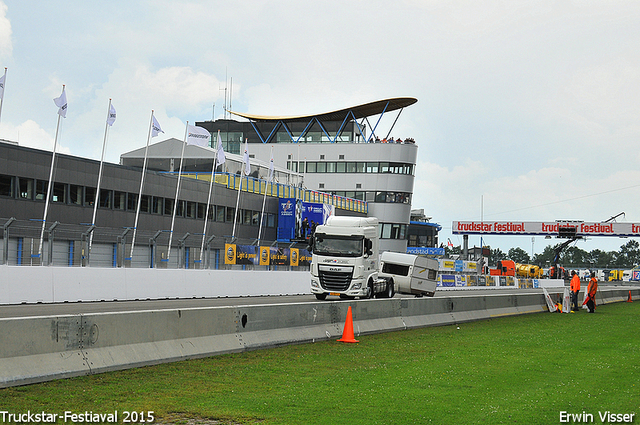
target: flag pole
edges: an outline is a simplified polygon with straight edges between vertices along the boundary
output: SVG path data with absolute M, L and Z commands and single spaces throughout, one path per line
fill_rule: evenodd
M 269 184 L 272 180 L 273 176 L 273 146 L 271 146 L 271 152 L 270 167 L 268 177 L 268 181 L 266 182 L 264 195 L 263 200 L 259 230 L 258 239 L 258 246 L 261 239 L 261 235 L 263 224 L 264 216 L 264 212 L 267 194 L 267 189 L 268 191 Z
M 238 209 L 243 177 L 245 173 L 245 168 L 247 167 L 247 163 L 249 163 L 248 150 L 247 143 L 247 139 L 245 139 L 245 154 L 243 157 L 243 166 L 240 171 L 240 181 L 238 191 L 236 206 L 234 217 L 234 222 L 233 229 L 232 238 L 235 238 L 237 220 L 239 212 Z M 246 164 L 245 162 L 246 159 Z M 248 172 L 247 175 L 248 177 Z
M 178 179 L 177 183 L 173 209 L 171 227 L 169 236 L 169 240 L 167 254 L 167 261 L 169 261 L 173 234 L 178 202 L 178 198 L 181 180 L 181 173 L 183 166 L 183 162 L 185 147 L 187 143 L 188 120 L 186 123 L 184 139 L 181 152 L 181 156 L 179 168 Z
M 2 85 L 1 90 L 2 88 L 2 94 L 0 97 L 0 117 L 1 119 L 2 108 L 4 101 L 4 90 L 6 86 L 6 79 L 7 71 L 7 67 L 5 67 L 4 75 L 3 76 L 2 81 Z
M 100 200 L 100 190 L 103 171 L 104 159 L 106 148 L 108 131 L 109 127 L 109 117 L 111 109 L 111 104 L 112 100 L 110 97 L 107 115 L 107 121 L 105 125 L 105 129 L 103 143 L 101 158 L 100 164 L 96 191 L 96 195 L 93 212 L 91 224 L 95 225 L 96 216 L 97 212 L 97 207 Z M 91 251 L 94 232 L 91 232 L 89 240 L 88 252 L 90 256 Z
M 238 190 L 237 199 L 234 217 L 234 222 L 233 229 L 232 238 L 235 238 L 236 230 L 237 218 L 239 213 L 238 209 L 239 205 L 239 201 L 242 184 L 243 176 L 244 172 L 241 169 L 240 176 L 240 181 Z
M 40 238 L 40 242 L 38 255 L 41 259 L 43 242 L 44 232 L 46 224 L 46 220 L 48 212 L 49 202 L 51 190 L 55 161 L 56 148 L 59 129 L 60 120 L 61 116 L 58 115 L 56 130 L 56 134 L 54 140 L 50 170 L 50 172 L 47 189 L 44 212 L 43 216 L 41 233 Z
M 145 177 L 147 158 L 153 120 L 154 111 L 152 110 L 146 145 L 142 171 L 141 180 L 138 198 L 135 220 L 135 224 L 134 224 L 132 240 L 129 260 L 133 263 L 133 255 L 134 249 L 138 223 L 139 215 L 141 204 L 142 193 Z
M 50 172 L 47 189 L 46 198 L 41 231 L 39 248 L 38 252 L 38 256 L 41 260 L 42 265 L 42 259 L 43 241 L 47 215 L 48 211 L 54 169 L 56 149 L 60 122 L 61 117 L 58 113 L 58 117 L 52 155 L 52 159 L 50 168 Z M 63 92 L 64 90 L 64 84 L 63 86 Z
M 214 156 L 212 169 L 209 190 L 206 210 L 203 231 L 200 254 L 200 262 L 201 268 L 203 263 L 203 257 L 207 226 L 208 219 L 209 209 L 212 199 L 212 193 L 213 183 L 215 179 L 215 172 L 217 165 L 217 151 L 214 151 Z M 220 137 L 220 133 L 218 130 L 218 140 Z M 214 221 L 215 219 L 215 211 L 214 213 Z

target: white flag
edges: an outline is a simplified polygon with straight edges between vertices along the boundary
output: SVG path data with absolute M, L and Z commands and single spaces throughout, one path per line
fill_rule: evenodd
M 158 136 L 159 133 L 164 133 L 155 117 L 156 116 L 152 116 L 152 137 L 154 137 Z
M 245 139 L 245 147 L 244 151 L 243 162 L 245 166 L 245 170 L 244 171 L 246 175 L 250 175 L 250 164 L 248 148 L 248 141 L 249 140 Z
M 107 122 L 108 125 L 111 126 L 113 125 L 116 119 L 116 111 L 112 103 L 110 106 Z
M 201 127 L 197 126 L 188 125 L 187 136 L 187 144 L 191 145 L 195 145 L 203 147 L 209 147 L 209 141 L 210 135 L 209 131 Z
M 226 158 L 221 140 L 220 131 L 218 131 L 217 144 L 217 162 L 218 164 L 222 164 L 226 162 Z
M 2 75 L 4 76 L 0 77 L 0 98 L 3 98 L 4 89 L 5 85 L 5 79 L 6 75 Z
M 61 117 L 66 118 L 67 108 L 67 99 L 65 89 L 63 85 L 63 90 L 61 95 L 57 98 L 54 99 L 54 103 L 59 107 L 58 113 Z

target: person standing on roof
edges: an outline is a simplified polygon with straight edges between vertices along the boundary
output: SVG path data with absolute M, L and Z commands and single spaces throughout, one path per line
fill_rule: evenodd
M 578 296 L 580 289 L 580 279 L 574 269 L 572 272 L 572 278 L 570 283 L 571 297 L 571 307 L 573 311 L 579 311 L 578 302 Z

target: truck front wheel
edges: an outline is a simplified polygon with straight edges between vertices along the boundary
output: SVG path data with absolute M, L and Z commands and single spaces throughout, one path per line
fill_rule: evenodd
M 375 290 L 374 283 L 371 281 L 370 280 L 368 286 L 369 292 L 367 297 L 368 299 L 372 299 L 375 297 L 375 293 L 374 288 Z
M 321 293 L 323 294 L 315 294 L 315 297 L 318 299 L 316 300 L 320 300 L 322 301 L 326 299 L 327 295 L 326 293 Z

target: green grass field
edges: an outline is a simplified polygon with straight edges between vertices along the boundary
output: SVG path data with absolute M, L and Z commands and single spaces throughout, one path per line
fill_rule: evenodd
M 64 410 L 76 413 L 92 412 L 104 414 L 118 411 L 121 423 L 125 411 L 152 412 L 157 423 L 297 424 L 561 424 L 560 413 L 593 415 L 593 423 L 601 423 L 599 413 L 634 414 L 633 423 L 640 423 L 640 311 L 640 303 L 623 303 L 598 306 L 597 313 L 553 314 L 547 313 L 499 318 L 463 324 L 358 337 L 359 344 L 346 344 L 330 341 L 207 358 L 0 390 L 0 410 L 12 413 L 42 412 L 63 414 Z

